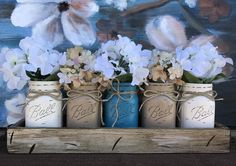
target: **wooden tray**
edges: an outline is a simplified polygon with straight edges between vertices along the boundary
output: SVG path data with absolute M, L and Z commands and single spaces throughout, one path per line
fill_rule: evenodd
M 230 150 L 230 130 L 226 127 L 218 126 L 213 129 L 134 129 L 107 129 L 105 128 L 97 129 L 44 129 L 40 128 L 36 129 L 32 129 L 19 127 L 9 128 L 7 131 L 7 147 L 9 153 L 228 153 Z

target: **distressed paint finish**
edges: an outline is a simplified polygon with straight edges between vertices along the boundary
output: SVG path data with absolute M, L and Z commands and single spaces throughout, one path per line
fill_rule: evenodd
M 8 129 L 7 134 L 7 145 L 9 153 L 82 153 L 228 153 L 230 148 L 230 131 L 226 128 L 204 129 L 32 129 L 17 128 L 13 129 Z
M 126 34 L 132 37 L 135 41 L 143 43 L 148 46 L 147 38 L 144 32 L 144 27 L 147 21 L 151 18 L 158 15 L 168 14 L 176 16 L 181 20 L 186 23 L 187 31 L 188 35 L 190 36 L 198 34 L 197 31 L 190 27 L 189 26 L 181 12 L 180 8 L 175 1 L 169 4 L 160 8 L 153 9 L 149 10 L 125 17 L 122 17 L 118 11 L 110 7 L 106 6 L 103 0 L 96 0 L 101 6 L 100 13 L 92 17 L 91 20 L 94 26 L 99 34 L 103 34 L 115 30 L 122 34 Z M 1 0 L 0 5 L 0 47 L 6 46 L 11 47 L 17 47 L 20 40 L 26 36 L 30 35 L 30 29 L 24 28 L 14 27 L 9 20 L 11 12 L 15 5 L 16 1 L 14 0 Z M 233 46 L 236 44 L 236 0 L 227 0 L 232 8 L 232 11 L 230 17 L 224 18 L 217 23 L 211 24 L 204 18 L 200 17 L 198 13 L 198 9 L 191 9 L 191 11 L 198 20 L 209 30 L 214 34 L 217 35 L 227 40 L 230 47 L 230 56 L 236 61 L 235 55 L 236 53 L 236 47 Z M 236 103 L 236 98 L 234 94 L 236 94 L 235 85 L 236 87 L 236 71 L 233 71 L 233 77 L 229 81 L 222 83 L 216 85 L 215 88 L 219 93 L 221 97 L 225 98 L 224 101 L 217 104 L 216 116 L 218 121 L 230 126 L 236 126 L 236 116 L 234 103 Z M 6 98 L 9 98 L 10 93 L 6 93 L 5 89 L 0 80 L 0 89 L 2 92 L 0 95 L 1 102 L 0 109 L 3 104 L 3 100 Z M 100 20 L 108 20 L 110 23 L 108 27 L 100 26 L 96 22 Z M 155 1 L 153 0 L 136 0 L 136 2 L 131 4 L 132 6 L 135 5 Z M 60 50 L 64 50 L 72 44 L 65 42 L 65 43 L 57 48 Z M 98 41 L 92 48 L 95 49 L 98 45 Z

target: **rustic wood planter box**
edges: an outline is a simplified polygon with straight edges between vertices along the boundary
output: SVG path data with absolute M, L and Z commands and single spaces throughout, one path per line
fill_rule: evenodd
M 108 129 L 104 128 L 98 129 L 45 129 L 9 128 L 7 132 L 7 145 L 9 153 L 228 153 L 230 148 L 230 130 L 225 127 L 217 127 L 214 129 L 140 129 Z

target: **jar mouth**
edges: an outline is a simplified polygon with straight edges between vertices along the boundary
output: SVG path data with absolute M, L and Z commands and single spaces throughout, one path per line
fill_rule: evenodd
M 189 92 L 202 92 L 211 91 L 213 88 L 213 84 L 201 84 L 191 83 L 188 83 L 184 84 L 182 88 L 181 87 L 182 91 Z
M 147 86 L 174 86 L 176 84 L 172 83 L 156 83 L 150 82 L 150 84 L 149 82 Z
M 34 83 L 58 83 L 59 85 L 59 81 L 29 81 L 29 84 Z
M 132 84 L 127 82 L 116 83 L 118 82 L 113 82 L 112 85 L 114 86 L 118 86 L 122 87 L 120 86 L 125 87 L 131 87 L 129 86 L 133 87 L 136 87 L 136 85 L 132 86 L 134 85 L 130 85 Z
M 187 83 L 183 85 L 183 88 L 213 88 L 213 84 L 203 84 L 191 83 Z

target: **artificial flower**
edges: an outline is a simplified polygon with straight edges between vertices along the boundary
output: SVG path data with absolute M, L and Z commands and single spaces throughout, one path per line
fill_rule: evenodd
M 150 59 L 149 68 L 150 71 L 149 78 L 150 81 L 168 83 L 166 82 L 170 82 L 179 83 L 183 75 L 183 71 L 182 67 L 176 60 L 175 54 L 169 52 L 159 51 L 155 49 L 152 53 L 152 58 Z
M 198 78 L 207 79 L 213 78 L 222 73 L 223 69 L 226 65 L 227 63 L 233 65 L 233 62 L 231 58 L 226 58 L 219 54 L 217 50 L 217 47 L 213 46 L 211 43 L 207 43 L 207 44 L 199 46 L 200 45 L 194 45 L 183 49 L 181 48 L 177 48 L 176 50 L 176 54 L 177 60 L 180 64 L 184 70 L 190 73 L 194 76 Z
M 93 30 L 92 26 L 88 20 L 89 17 L 98 12 L 99 8 L 96 3 L 92 0 L 17 0 L 18 4 L 14 10 L 12 14 L 11 19 L 13 25 L 23 27 L 33 27 L 32 32 L 32 37 L 36 38 L 41 42 L 51 46 L 51 47 L 55 47 L 63 42 L 64 36 L 75 45 L 89 45 L 93 44 L 96 40 L 96 36 Z
M 180 64 L 176 63 L 174 63 L 173 66 L 167 69 L 168 71 L 170 80 L 181 79 L 183 75 L 183 70 Z
M 149 78 L 156 82 L 157 81 L 160 79 L 161 81 L 166 82 L 167 78 L 167 74 L 164 70 L 164 68 L 160 65 L 156 65 L 151 68 Z
M 96 71 L 95 64 L 96 57 L 91 51 L 83 49 L 82 47 L 74 47 L 76 48 L 71 48 L 67 50 L 67 56 L 65 65 L 61 65 L 60 71 L 57 75 L 59 78 L 59 82 L 65 86 L 67 90 L 73 89 L 73 88 L 77 89 L 81 86 L 86 85 L 93 83 L 94 84 L 98 84 L 100 90 L 104 90 L 105 89 L 101 83 L 105 85 L 103 81 L 102 81 L 104 76 L 100 73 Z
M 130 38 L 118 35 L 118 39 L 116 40 L 111 40 L 105 43 L 103 43 L 97 54 L 98 54 L 95 65 L 95 70 L 102 72 L 106 78 L 107 79 L 113 79 L 127 74 L 131 74 L 132 76 L 131 85 L 139 85 L 143 83 L 146 83 L 146 79 L 148 75 L 148 66 L 151 55 L 151 51 L 142 49 L 142 45 L 138 44 L 138 45 L 133 42 Z
M 7 122 L 9 125 L 14 124 L 18 122 L 24 118 L 24 107 L 26 99 L 25 95 L 23 94 L 17 94 L 17 95 L 10 99 L 5 101 L 5 106 L 7 110 Z
M 159 16 L 151 20 L 146 26 L 146 33 L 149 40 L 152 45 L 155 46 L 156 49 L 165 51 L 170 52 L 174 51 L 177 48 L 175 47 L 184 46 L 187 44 L 187 39 L 184 26 L 181 22 L 177 21 L 174 17 L 167 15 L 164 16 Z
M 35 41 L 34 39 L 28 37 L 22 40 L 21 40 L 19 45 L 24 51 L 27 56 L 27 64 L 25 67 L 26 70 L 30 72 L 37 72 L 37 70 L 40 70 L 42 76 L 47 76 L 45 75 L 53 74 L 59 70 L 59 66 L 65 64 L 66 56 L 66 55 L 55 50 L 50 50 L 45 48 L 36 42 Z
M 136 0 L 106 0 L 106 3 L 110 5 L 114 5 L 114 7 L 121 11 L 125 10 L 127 7 L 129 2 L 133 2 Z

